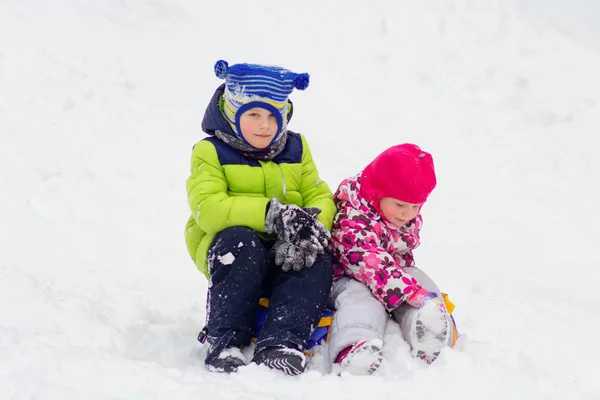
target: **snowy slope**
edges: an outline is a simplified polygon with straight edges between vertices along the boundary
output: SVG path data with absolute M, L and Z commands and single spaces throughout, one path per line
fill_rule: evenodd
M 459 1 L 305 1 L 298 3 L 268 1 L 216 3 L 185 0 L 107 1 L 62 0 L 0 1 L 0 331 L 0 399 L 299 399 L 323 397 L 359 400 L 377 397 L 473 399 L 599 399 L 600 386 L 594 372 L 599 366 L 598 239 L 600 235 L 598 205 L 600 101 L 600 7 L 593 2 Z M 445 352 L 431 368 L 409 358 L 396 325 L 390 323 L 386 335 L 386 361 L 374 377 L 331 376 L 321 354 L 316 354 L 309 372 L 295 379 L 251 365 L 231 377 L 206 372 L 202 363 L 205 349 L 194 341 L 204 319 L 205 278 L 196 271 L 185 250 L 183 228 L 188 215 L 185 189 L 191 146 L 203 137 L 199 125 L 206 105 L 218 83 L 211 69 L 220 57 L 229 61 L 277 64 L 312 75 L 310 88 L 293 96 L 296 110 L 290 129 L 306 133 L 323 178 L 333 187 L 356 172 L 388 145 L 414 141 L 435 156 L 439 185 L 424 209 L 423 245 L 416 251 L 417 262 L 449 293 L 457 306 L 455 316 L 463 336 L 457 349 Z

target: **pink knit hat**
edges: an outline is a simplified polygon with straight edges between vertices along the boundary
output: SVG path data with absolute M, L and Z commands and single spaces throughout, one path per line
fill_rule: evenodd
M 381 198 L 389 197 L 413 204 L 423 204 L 437 184 L 432 156 L 415 145 L 407 143 L 390 147 L 374 159 L 362 172 L 360 180 L 360 194 L 382 215 L 379 203 Z

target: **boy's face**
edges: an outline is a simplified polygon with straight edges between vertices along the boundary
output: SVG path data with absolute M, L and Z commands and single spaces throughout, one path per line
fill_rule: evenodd
M 258 149 L 267 148 L 275 136 L 278 130 L 278 125 L 275 116 L 269 111 L 263 108 L 255 107 L 244 112 L 240 117 L 239 123 L 242 135 L 250 145 Z
M 419 212 L 422 204 L 413 204 L 405 202 L 389 197 L 385 197 L 380 200 L 380 208 L 385 218 L 397 227 L 402 227 L 409 221 L 415 218 Z

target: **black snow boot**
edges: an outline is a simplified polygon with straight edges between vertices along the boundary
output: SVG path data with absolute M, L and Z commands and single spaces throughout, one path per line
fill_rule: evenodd
M 305 371 L 307 362 L 306 357 L 302 351 L 292 348 L 278 346 L 276 347 L 268 347 L 260 351 L 254 356 L 253 361 L 254 362 L 259 365 L 265 365 L 270 368 L 281 371 L 291 376 L 298 375 Z
M 246 365 L 246 361 L 244 356 L 242 353 L 240 348 L 232 346 L 224 349 L 209 359 L 206 360 L 205 363 L 208 369 L 213 372 L 231 373 L 236 372 L 239 367 Z

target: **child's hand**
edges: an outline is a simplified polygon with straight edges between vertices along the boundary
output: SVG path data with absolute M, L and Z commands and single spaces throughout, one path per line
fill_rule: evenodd
M 303 249 L 291 243 L 281 241 L 277 241 L 271 250 L 274 254 L 275 264 L 281 266 L 282 270 L 286 272 L 291 270 L 300 271 L 303 267 L 310 268 L 314 263 L 318 253 L 315 249 Z
M 443 303 L 438 297 L 436 292 L 430 292 L 423 288 L 422 288 L 412 294 L 405 302 L 416 308 L 420 308 L 428 301 L 435 301 L 443 307 Z
M 267 233 L 273 233 L 277 234 L 279 240 L 296 245 L 306 251 L 312 251 L 316 249 L 317 253 L 323 252 L 330 238 L 330 233 L 324 225 L 314 217 L 321 211 L 316 208 L 310 208 L 305 210 L 295 205 L 282 205 L 277 198 L 273 198 L 270 202 L 266 212 L 265 225 Z

